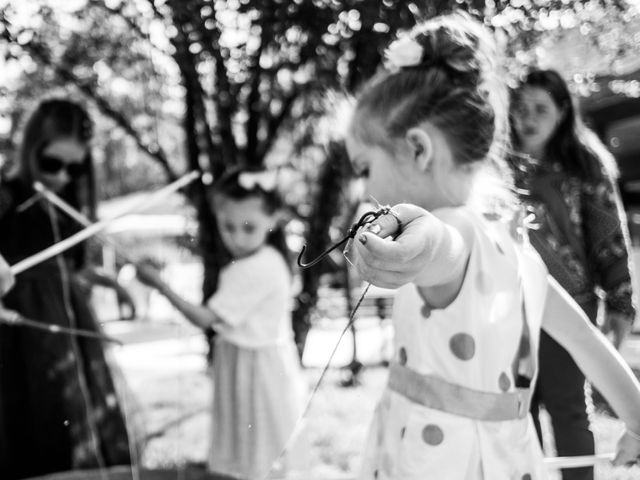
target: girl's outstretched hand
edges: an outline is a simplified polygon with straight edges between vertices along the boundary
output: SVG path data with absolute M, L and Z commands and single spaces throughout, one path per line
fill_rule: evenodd
M 396 288 L 412 281 L 422 272 L 431 257 L 431 248 L 430 233 L 433 229 L 433 216 L 427 211 L 417 206 L 409 204 L 400 204 L 391 208 L 392 212 L 381 216 L 373 222 L 362 228 L 356 233 L 349 258 L 358 270 L 363 279 L 377 286 L 385 288 Z
M 616 451 L 616 455 L 612 463 L 617 466 L 626 465 L 628 466 L 636 464 L 640 464 L 640 436 L 626 429 L 624 433 L 618 442 Z

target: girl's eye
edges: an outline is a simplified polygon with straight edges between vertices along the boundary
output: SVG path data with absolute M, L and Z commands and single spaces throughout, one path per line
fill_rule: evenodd
M 227 223 L 228 224 L 224 224 L 223 227 L 227 232 L 233 233 L 235 230 L 235 228 L 233 224 Z
M 353 166 L 354 172 L 356 177 L 368 177 L 369 175 L 370 170 L 368 165 L 366 164 L 358 164 L 354 163 Z
M 254 232 L 255 228 L 255 226 L 251 224 L 245 224 L 243 227 L 244 232 L 249 234 Z

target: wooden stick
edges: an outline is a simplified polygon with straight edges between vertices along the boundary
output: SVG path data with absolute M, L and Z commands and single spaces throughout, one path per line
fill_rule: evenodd
M 45 187 L 41 182 L 37 181 L 33 184 L 34 189 L 47 199 L 51 203 L 56 206 L 84 227 L 89 227 L 94 223 L 90 219 L 70 205 L 65 201 L 53 192 Z M 110 245 L 115 248 L 118 255 L 127 262 L 134 264 L 137 262 L 122 251 L 121 247 L 114 241 L 111 238 L 100 233 L 96 233 L 96 237 L 102 242 Z
M 614 453 L 599 453 L 601 454 L 578 456 L 548 457 L 543 460 L 546 467 L 551 468 L 558 469 L 571 468 L 590 467 L 600 463 L 605 463 L 610 462 L 614 459 L 615 455 Z
M 41 330 L 54 334 L 62 334 L 90 338 L 101 341 L 114 343 L 122 346 L 124 344 L 119 340 L 100 332 L 96 332 L 88 330 L 79 329 L 52 324 L 45 324 L 29 319 L 14 311 L 0 309 L 0 324 L 5 324 L 15 326 L 24 326 Z
M 149 207 L 165 197 L 190 183 L 201 176 L 199 171 L 192 171 L 179 179 L 151 194 L 132 208 L 116 217 L 100 221 L 92 224 L 88 227 L 73 235 L 11 266 L 11 272 L 15 276 L 52 257 L 61 253 L 101 231 L 111 224 L 115 219 L 130 213 L 143 210 Z

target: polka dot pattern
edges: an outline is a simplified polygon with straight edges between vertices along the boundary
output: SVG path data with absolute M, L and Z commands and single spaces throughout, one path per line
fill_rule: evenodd
M 522 480 L 532 480 L 532 476 L 528 473 L 522 476 Z
M 423 428 L 422 433 L 422 438 L 425 443 L 432 446 L 436 446 L 442 443 L 444 439 L 444 434 L 441 428 L 433 424 L 429 424 Z
M 461 360 L 467 361 L 473 358 L 475 354 L 475 341 L 472 336 L 466 333 L 459 333 L 452 336 L 449 343 L 449 346 L 454 356 Z
M 501 391 L 506 392 L 510 389 L 511 385 L 511 382 L 509 377 L 506 372 L 502 372 L 499 377 L 498 382 L 499 387 Z
M 402 427 L 400 433 L 400 438 L 404 438 L 404 437 L 406 433 L 406 427 Z
M 400 347 L 399 351 L 398 352 L 398 360 L 400 365 L 406 365 L 407 363 L 407 358 L 408 360 L 407 353 L 405 347 Z

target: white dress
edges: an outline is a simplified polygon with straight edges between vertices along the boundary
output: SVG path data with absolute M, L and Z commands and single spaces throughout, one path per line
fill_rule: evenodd
M 360 480 L 396 480 L 539 480 L 545 478 L 542 454 L 528 408 L 528 390 L 519 391 L 516 387 L 516 375 L 524 373 L 535 382 L 535 362 L 543 308 L 547 289 L 546 268 L 532 249 L 516 244 L 502 223 L 488 220 L 464 208 L 461 213 L 468 216 L 474 226 L 475 236 L 464 281 L 457 298 L 445 309 L 430 309 L 413 284 L 398 289 L 393 311 L 395 356 L 390 373 L 390 383 L 385 390 L 376 410 L 365 452 Z M 464 395 L 456 395 L 458 385 L 467 393 L 482 395 L 487 391 L 491 398 L 509 396 L 526 399 L 519 407 L 519 418 L 497 420 L 472 418 L 455 410 Z M 390 384 L 402 384 L 405 380 L 392 377 L 398 369 L 433 379 L 430 389 L 444 379 L 456 385 L 441 394 L 442 408 L 432 408 L 411 399 Z M 475 403 L 470 403 L 470 410 L 481 416 L 487 413 Z
M 213 377 L 214 388 L 212 420 L 212 442 L 208 465 L 212 471 L 244 479 L 263 479 L 271 470 L 292 432 L 300 414 L 307 391 L 303 377 L 291 327 L 291 313 L 292 297 L 290 272 L 281 254 L 271 246 L 264 246 L 254 254 L 233 262 L 222 270 L 218 289 L 206 304 L 223 319 L 224 323 L 215 325 L 218 334 L 214 348 Z

